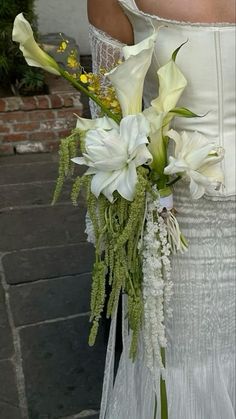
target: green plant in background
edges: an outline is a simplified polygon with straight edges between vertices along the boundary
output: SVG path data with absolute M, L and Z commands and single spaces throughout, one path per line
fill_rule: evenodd
M 14 19 L 18 13 L 23 12 L 25 17 L 29 20 L 35 31 L 36 27 L 36 17 L 34 11 L 34 0 L 0 0 L 0 85 L 3 90 L 10 91 L 10 90 L 15 94 L 28 94 L 26 95 L 37 93 L 42 91 L 42 85 L 44 85 L 44 77 L 42 72 L 37 69 L 29 69 L 21 52 L 19 49 L 17 44 L 12 41 L 12 31 Z

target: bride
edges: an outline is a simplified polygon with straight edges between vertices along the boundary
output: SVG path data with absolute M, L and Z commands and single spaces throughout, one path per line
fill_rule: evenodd
M 191 200 L 183 182 L 176 189 L 175 205 L 182 231 L 189 240 L 189 252 L 174 257 L 172 273 L 174 292 L 172 302 L 173 316 L 166 321 L 168 344 L 166 352 L 166 382 L 169 419 L 235 419 L 235 250 L 235 127 L 235 0 L 178 0 L 174 1 L 158 0 L 88 0 L 88 9 L 94 70 L 100 67 L 110 68 L 122 55 L 122 45 L 140 41 L 152 33 L 153 29 L 161 26 L 155 53 L 155 60 L 147 76 L 144 101 L 146 107 L 156 95 L 156 70 L 168 60 L 176 47 L 188 40 L 178 55 L 177 62 L 188 81 L 188 85 L 182 97 L 182 104 L 195 112 L 206 116 L 196 119 L 179 118 L 173 123 L 176 130 L 198 131 L 225 148 L 224 166 L 225 186 L 213 196 L 205 196 L 197 201 Z M 114 348 L 113 336 L 109 340 L 100 419 L 154 419 L 155 397 L 157 401 L 156 419 L 160 419 L 159 396 L 155 389 L 159 388 L 159 375 L 153 377 L 144 364 L 141 341 L 138 357 L 134 363 L 127 356 L 128 335 L 124 319 L 123 350 L 115 380 L 111 366 Z M 97 109 L 91 109 L 95 115 Z

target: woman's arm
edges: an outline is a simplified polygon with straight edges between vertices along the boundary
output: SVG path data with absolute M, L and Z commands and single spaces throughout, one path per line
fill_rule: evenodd
M 99 29 L 107 33 L 112 37 L 120 41 L 125 44 L 129 44 L 129 45 L 133 43 L 133 32 L 132 27 L 127 17 L 118 3 L 117 0 L 88 0 L 87 3 L 88 12 L 88 16 L 90 23 Z

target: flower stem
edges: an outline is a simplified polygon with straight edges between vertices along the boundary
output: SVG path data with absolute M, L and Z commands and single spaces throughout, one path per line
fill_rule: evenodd
M 168 419 L 168 409 L 167 396 L 166 385 L 165 380 L 164 380 L 161 375 L 160 386 L 161 405 L 161 419 Z M 165 368 L 165 349 L 163 348 L 161 348 L 161 353 L 162 361 Z
M 81 83 L 76 80 L 69 74 L 61 68 L 60 69 L 60 73 L 62 77 L 69 81 L 71 85 L 72 85 L 78 90 L 82 92 L 94 101 L 102 110 L 105 114 L 119 124 L 120 122 L 120 118 L 114 114 L 114 113 L 104 106 L 103 102 L 96 96 L 93 94 L 87 89 Z
M 178 176 L 167 184 L 168 186 L 172 186 L 173 185 L 181 179 L 182 177 L 183 176 L 179 175 Z
M 154 418 L 152 419 L 157 419 L 157 398 L 155 393 L 155 398 L 154 413 Z

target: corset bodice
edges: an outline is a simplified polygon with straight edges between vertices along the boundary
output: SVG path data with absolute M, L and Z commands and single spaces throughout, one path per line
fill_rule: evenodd
M 187 79 L 188 84 L 178 104 L 187 108 L 202 116 L 201 118 L 174 118 L 173 127 L 178 130 L 198 131 L 221 146 L 225 148 L 225 157 L 222 163 L 225 179 L 225 186 L 215 195 L 235 195 L 235 157 L 236 153 L 235 116 L 235 41 L 236 37 L 234 24 L 203 24 L 172 21 L 147 14 L 139 10 L 133 0 L 119 0 L 134 27 L 135 43 L 140 41 L 151 34 L 154 28 L 159 30 L 153 61 L 146 78 L 144 98 L 145 107 L 149 105 L 151 100 L 157 96 L 158 87 L 156 73 L 157 69 L 169 60 L 173 51 L 184 42 L 187 43 L 180 49 L 176 62 Z

